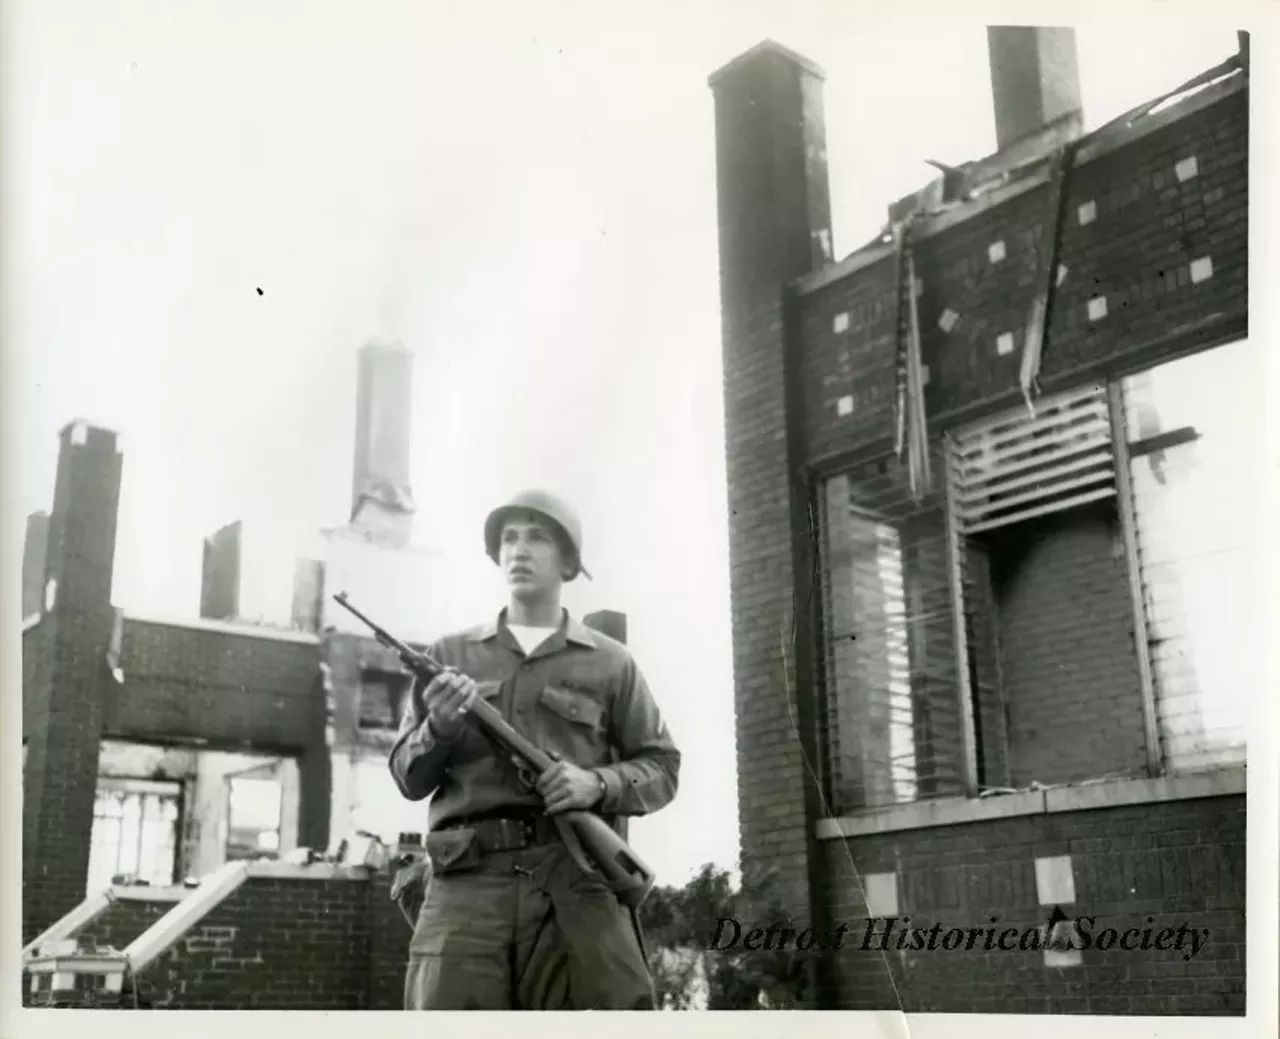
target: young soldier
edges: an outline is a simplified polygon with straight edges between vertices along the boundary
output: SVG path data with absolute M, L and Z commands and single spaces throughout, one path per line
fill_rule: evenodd
M 584 873 L 569 856 L 552 816 L 571 809 L 595 810 L 625 835 L 625 817 L 657 812 L 675 797 L 681 758 L 634 658 L 622 644 L 579 623 L 561 605 L 562 584 L 582 573 L 580 524 L 569 506 L 543 491 L 528 491 L 491 512 L 485 525 L 486 550 L 509 582 L 509 603 L 492 623 L 441 639 L 430 651 L 448 670 L 423 687 L 416 682 L 390 760 L 391 773 L 406 799 L 431 799 L 426 847 L 432 870 L 411 943 L 405 987 L 406 1009 L 654 1009 L 654 992 L 638 922 L 597 875 Z M 490 702 L 515 727 L 557 759 L 530 790 L 464 718 L 475 696 Z

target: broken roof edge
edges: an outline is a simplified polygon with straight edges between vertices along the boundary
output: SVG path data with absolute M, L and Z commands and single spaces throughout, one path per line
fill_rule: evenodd
M 772 40 L 766 38 L 729 61 L 711 74 L 708 78 L 708 86 L 715 89 L 731 74 L 763 54 L 772 54 L 785 60 L 794 65 L 802 71 L 820 80 L 826 80 L 825 71 L 814 61 Z
M 1248 77 L 1241 65 L 1233 58 L 1201 74 L 1177 89 L 1154 98 L 1078 139 L 1072 165 L 1079 168 L 1248 88 Z M 1057 153 L 1048 151 L 1016 167 L 993 173 L 990 187 L 975 185 L 976 196 L 920 214 L 912 226 L 912 238 L 917 241 L 938 234 L 1047 182 Z M 798 278 L 792 286 L 800 296 L 811 294 L 895 254 L 888 227 L 869 242 L 838 261 Z M 974 167 L 990 164 L 995 156 L 969 163 Z
M 118 437 L 120 433 L 119 428 L 112 424 L 101 422 L 84 414 L 80 414 L 65 422 L 58 432 L 60 437 L 77 426 Z
M 320 638 L 317 634 L 280 625 L 276 626 L 244 620 L 235 621 L 215 620 L 205 618 L 152 615 L 123 611 L 123 621 L 167 627 L 208 631 L 212 633 L 315 645 L 319 644 Z

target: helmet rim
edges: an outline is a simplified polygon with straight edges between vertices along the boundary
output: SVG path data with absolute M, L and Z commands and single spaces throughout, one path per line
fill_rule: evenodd
M 502 528 L 508 517 L 513 514 L 524 513 L 534 515 L 547 524 L 556 538 L 573 573 L 565 579 L 570 582 L 580 574 L 590 579 L 591 575 L 582 562 L 580 525 L 568 505 L 542 492 L 526 491 L 491 510 L 485 521 L 484 532 L 486 553 L 496 565 L 499 560 L 499 544 Z M 558 507 L 564 511 L 575 529 L 570 529 L 569 525 L 553 511 Z

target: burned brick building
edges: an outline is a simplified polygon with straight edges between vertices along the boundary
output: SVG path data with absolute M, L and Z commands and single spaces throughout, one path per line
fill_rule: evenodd
M 51 941 L 109 944 L 120 949 L 142 940 L 143 962 L 165 956 L 142 980 L 159 1004 L 178 1007 L 397 1008 L 409 930 L 389 900 L 379 856 L 340 855 L 343 841 L 366 847 L 371 836 L 390 848 L 426 829 L 425 807 L 399 795 L 386 764 L 408 682 L 397 659 L 329 598 L 342 589 L 413 645 L 421 646 L 448 629 L 472 623 L 449 597 L 450 559 L 413 542 L 409 471 L 411 354 L 399 346 L 370 345 L 358 355 L 355 477 L 349 522 L 325 532 L 325 558 L 297 560 L 291 623 L 269 624 L 240 615 L 245 530 L 234 522 L 204 540 L 200 617 L 151 617 L 113 606 L 112 581 L 123 458 L 115 432 L 78 420 L 62 429 L 52 510 L 30 517 L 23 571 L 23 938 L 28 958 Z M 295 917 L 320 912 L 329 921 L 307 940 L 313 954 L 297 955 Z M 625 616 L 604 610 L 584 618 L 601 631 L 625 639 Z M 65 970 L 49 962 L 45 973 L 64 980 L 85 969 L 83 958 Z
M 994 27 L 989 34 L 998 152 L 951 170 L 890 207 L 883 235 L 848 256 L 833 256 L 821 71 L 806 58 L 766 41 L 711 77 L 715 109 L 741 845 L 744 868 L 770 866 L 782 878 L 794 918 L 820 935 L 850 924 L 846 947 L 822 955 L 811 998 L 814 1007 L 942 1012 L 1244 1013 L 1247 699 L 1257 693 L 1261 633 L 1251 619 L 1262 402 L 1248 334 L 1248 39 L 1218 67 L 1085 134 L 1071 30 Z M 1034 932 L 1021 948 L 920 949 L 883 938 L 885 917 L 918 925 Z M 1084 942 L 1069 921 L 1092 917 L 1094 929 L 1201 928 L 1208 940 L 1196 954 Z M 864 949 L 866 918 L 882 920 Z

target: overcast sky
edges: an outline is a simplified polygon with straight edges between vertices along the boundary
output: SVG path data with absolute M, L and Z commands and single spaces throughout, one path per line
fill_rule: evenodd
M 732 866 L 737 846 L 714 178 L 711 71 L 766 36 L 824 65 L 836 255 L 842 256 L 879 231 L 887 204 L 931 178 L 924 158 L 960 162 L 994 150 L 984 25 L 873 20 L 846 4 L 648 3 L 642 20 L 624 21 L 588 4 L 441 5 L 418 0 L 312 4 L 7 0 L 3 8 L 5 327 L 21 460 L 16 497 L 23 513 L 51 506 L 57 429 L 79 415 L 120 430 L 125 457 L 114 600 L 128 611 L 196 615 L 201 538 L 232 519 L 246 522 L 245 610 L 286 620 L 294 555 L 314 551 L 316 530 L 345 520 L 350 485 L 356 348 L 374 337 L 400 340 L 416 353 L 414 471 L 419 540 L 473 560 L 476 609 L 497 608 L 503 591 L 481 553 L 480 520 L 497 498 L 526 482 L 554 486 L 578 503 L 596 583 L 571 589 L 572 609 L 625 609 L 633 648 L 686 754 L 676 805 L 636 828 L 638 848 L 671 883 L 706 859 Z M 1079 30 L 1085 117 L 1092 127 L 1223 59 L 1236 48 L 1230 29 L 1148 24 L 1140 48 L 1113 23 Z

